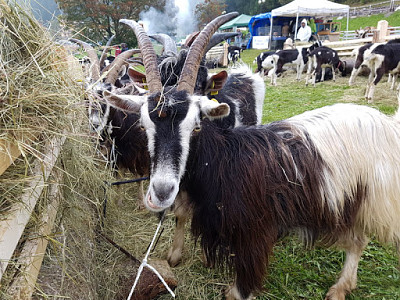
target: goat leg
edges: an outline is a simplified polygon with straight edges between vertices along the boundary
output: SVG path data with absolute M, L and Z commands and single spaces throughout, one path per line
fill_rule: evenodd
M 344 242 L 341 246 L 345 249 L 346 253 L 346 257 L 343 269 L 338 280 L 335 285 L 330 288 L 326 296 L 325 300 L 345 300 L 345 296 L 349 293 L 356 288 L 357 280 L 357 274 L 358 264 L 362 254 L 363 250 L 368 243 L 368 239 L 362 234 L 350 233 L 342 238 Z

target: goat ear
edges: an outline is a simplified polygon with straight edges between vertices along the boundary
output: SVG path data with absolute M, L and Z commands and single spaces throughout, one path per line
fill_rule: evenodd
M 206 90 L 206 94 L 210 93 L 208 92 L 214 93 L 212 92 L 217 92 L 222 89 L 225 84 L 227 80 L 228 75 L 226 71 L 223 71 L 211 76 L 209 80 L 208 78 Z
M 128 74 L 131 79 L 136 83 L 137 83 L 141 84 L 146 83 L 146 76 L 145 74 L 134 69 L 130 67 L 128 70 Z
M 230 108 L 228 104 L 224 103 L 219 103 L 219 102 L 215 100 L 211 100 L 206 97 L 201 97 L 200 102 L 200 109 L 203 114 L 208 118 L 212 120 L 212 119 L 216 119 L 223 118 L 229 115 L 230 111 Z
M 127 72 L 127 66 L 122 66 L 120 71 L 119 74 L 120 77 L 124 76 Z
M 104 92 L 103 90 L 103 95 L 107 102 L 112 106 L 118 109 L 125 111 L 129 113 L 139 113 L 142 106 L 148 98 L 146 96 L 128 95 L 117 95 L 105 90 Z

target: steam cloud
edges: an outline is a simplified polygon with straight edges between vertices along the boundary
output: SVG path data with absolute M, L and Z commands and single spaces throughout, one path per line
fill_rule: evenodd
M 163 11 L 156 10 L 155 8 L 151 7 L 147 10 L 140 13 L 140 18 L 143 23 L 146 30 L 149 34 L 158 33 L 165 33 L 171 36 L 176 37 L 179 39 L 196 30 L 197 21 L 194 12 L 197 4 L 204 0 L 167 0 Z

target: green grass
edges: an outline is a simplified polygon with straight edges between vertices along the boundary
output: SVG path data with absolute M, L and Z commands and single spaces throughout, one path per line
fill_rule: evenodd
M 396 27 L 400 26 L 400 11 L 398 11 L 386 17 L 384 14 L 373 15 L 364 17 L 351 18 L 349 21 L 349 31 L 354 30 L 366 27 L 367 26 L 377 27 L 378 22 L 381 20 L 387 20 L 390 27 L 391 26 Z M 347 20 L 348 19 L 344 18 L 340 20 L 336 20 L 336 21 L 341 22 L 341 26 L 342 30 L 346 30 L 346 24 Z

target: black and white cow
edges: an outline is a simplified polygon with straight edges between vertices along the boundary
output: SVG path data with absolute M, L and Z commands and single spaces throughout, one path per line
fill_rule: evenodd
M 306 80 L 306 85 L 308 85 L 311 74 L 312 76 L 312 80 L 314 87 L 316 82 L 316 74 L 321 73 L 321 82 L 324 82 L 325 70 L 326 66 L 332 69 L 333 80 L 335 81 L 336 77 L 335 76 L 335 72 L 338 68 L 341 72 L 342 76 L 346 76 L 346 63 L 340 60 L 337 51 L 326 46 L 322 46 L 316 49 L 315 49 L 310 53 L 309 57 L 307 73 Z

